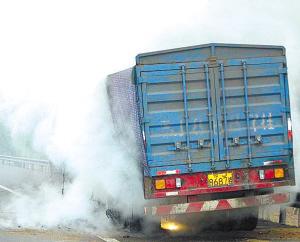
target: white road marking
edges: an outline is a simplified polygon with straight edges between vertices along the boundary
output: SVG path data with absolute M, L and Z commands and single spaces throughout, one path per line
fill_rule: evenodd
M 21 196 L 21 194 L 5 186 L 1 185 L 0 184 L 0 188 L 9 192 L 15 195 L 20 196 Z
M 113 238 L 102 237 L 98 235 L 97 237 L 106 242 L 120 242 L 120 241 Z

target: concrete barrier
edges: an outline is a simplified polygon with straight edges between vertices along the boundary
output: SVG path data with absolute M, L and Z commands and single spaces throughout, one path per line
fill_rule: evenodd
M 292 207 L 268 206 L 270 207 L 261 207 L 259 210 L 259 219 L 270 221 L 275 223 L 279 223 L 284 224 L 289 226 L 300 227 L 300 208 Z
M 288 207 L 284 209 L 283 208 L 282 219 L 282 223 L 291 226 L 300 227 L 300 209 L 298 208 L 292 207 Z
M 259 212 L 259 219 L 270 221 L 276 223 L 280 223 L 280 211 L 281 209 L 279 205 L 274 205 L 272 206 L 264 207 L 260 207 Z

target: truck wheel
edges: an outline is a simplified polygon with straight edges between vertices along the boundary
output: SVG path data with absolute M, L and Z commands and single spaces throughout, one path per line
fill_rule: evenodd
M 237 229 L 242 230 L 250 231 L 255 229 L 257 225 L 258 221 L 258 208 L 252 208 L 244 214 L 242 218 L 240 218 L 239 228 Z
M 143 233 L 147 235 L 147 236 L 151 236 L 164 233 L 165 232 L 161 227 L 160 220 L 159 222 L 157 221 L 146 221 L 146 222 L 144 221 L 142 228 Z
M 232 220 L 227 220 L 229 221 L 225 221 L 218 224 L 218 230 L 222 231 L 227 232 L 234 230 L 234 229 L 236 226 L 236 221 Z

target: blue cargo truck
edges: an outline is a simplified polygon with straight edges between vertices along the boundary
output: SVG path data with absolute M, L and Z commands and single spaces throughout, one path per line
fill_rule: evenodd
M 291 120 L 285 47 L 280 46 L 228 44 L 209 44 L 196 46 L 139 54 L 134 67 L 109 76 L 107 85 L 113 120 L 120 137 L 127 138 L 129 129 L 134 135 L 139 152 L 138 158 L 143 174 L 144 197 L 149 201 L 145 209 L 145 216 L 158 217 L 163 221 L 186 216 L 201 216 L 201 214 L 217 214 L 220 219 L 226 217 L 227 221 L 238 220 L 238 229 L 254 229 L 257 223 L 258 207 L 289 202 L 289 193 L 282 189 L 274 192 L 274 188 L 295 185 Z M 166 222 L 164 228 L 175 229 L 170 223 Z

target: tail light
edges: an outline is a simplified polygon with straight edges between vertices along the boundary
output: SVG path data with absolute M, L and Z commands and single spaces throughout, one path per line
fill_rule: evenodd
M 273 179 L 274 177 L 274 169 L 268 169 L 264 171 L 265 177 L 265 179 Z
M 168 178 L 166 179 L 161 179 L 155 180 L 155 188 L 158 190 L 167 189 L 176 188 L 180 188 L 182 186 L 182 182 L 181 178 Z
M 273 179 L 284 178 L 284 169 L 282 168 L 271 168 L 269 169 L 259 170 L 259 176 L 260 180 L 266 180 Z
M 260 180 L 264 180 L 265 179 L 264 170 L 259 170 L 259 176 Z
M 176 178 L 176 188 L 180 188 L 182 185 L 182 183 L 181 178 Z
M 166 188 L 166 184 L 164 179 L 158 179 L 160 180 L 155 180 L 155 188 L 158 190 L 165 189 Z
M 274 169 L 274 174 L 275 178 L 283 178 L 284 176 L 284 169 L 282 168 L 278 168 Z
M 170 178 L 172 179 L 165 179 L 166 184 L 166 188 L 175 188 L 176 187 L 176 183 L 174 178 Z
M 288 118 L 288 139 L 291 140 L 292 140 L 293 136 L 292 129 L 292 123 L 291 118 Z

